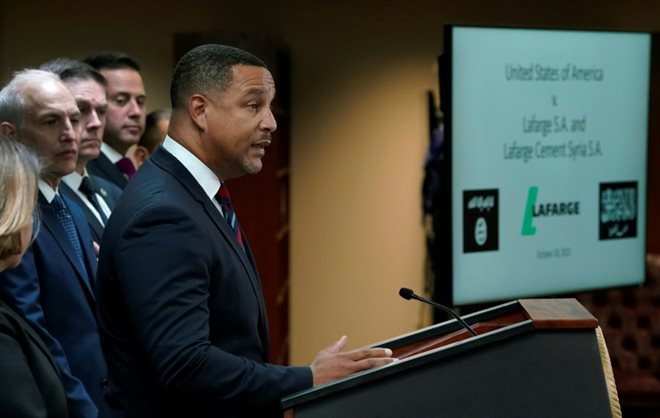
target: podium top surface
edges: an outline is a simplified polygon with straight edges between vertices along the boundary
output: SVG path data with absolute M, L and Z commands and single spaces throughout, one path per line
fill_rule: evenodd
M 507 340 L 511 341 L 525 334 L 553 332 L 559 330 L 582 332 L 598 328 L 598 320 L 575 299 L 520 299 L 462 317 L 478 335 L 474 337 L 455 320 L 448 321 L 408 333 L 373 345 L 392 349 L 393 356 L 401 360 L 387 366 L 358 373 L 320 387 L 307 389 L 282 399 L 282 408 L 286 409 L 357 386 L 368 384 L 386 376 L 398 373 L 435 362 L 444 361 L 453 356 L 478 350 Z
M 565 328 L 596 328 L 598 325 L 598 321 L 590 312 L 574 299 L 520 299 L 519 302 L 529 318 L 532 320 L 536 329 Z

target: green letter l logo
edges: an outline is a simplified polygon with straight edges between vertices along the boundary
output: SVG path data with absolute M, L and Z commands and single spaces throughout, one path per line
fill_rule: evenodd
M 522 232 L 521 230 L 523 236 L 530 236 L 535 235 L 536 229 L 533 225 L 533 211 L 537 196 L 538 192 L 538 186 L 530 186 L 528 193 L 526 206 L 524 215 L 522 227 Z

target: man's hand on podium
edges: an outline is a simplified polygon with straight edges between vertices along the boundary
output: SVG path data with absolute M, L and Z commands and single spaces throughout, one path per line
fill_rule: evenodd
M 397 360 L 391 357 L 393 352 L 387 348 L 361 348 L 350 351 L 343 351 L 347 342 L 347 336 L 342 336 L 337 342 L 319 352 L 311 365 L 313 376 L 313 385 L 318 386 L 345 377 L 354 373 L 385 365 Z

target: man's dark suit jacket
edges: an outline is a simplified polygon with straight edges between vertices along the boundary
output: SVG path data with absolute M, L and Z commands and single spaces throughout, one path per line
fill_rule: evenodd
M 103 178 L 116 185 L 121 189 L 124 189 L 128 183 L 128 180 L 115 164 L 111 162 L 111 161 L 102 151 L 97 158 L 88 162 L 86 168 L 90 175 L 92 175 Z
M 63 418 L 67 418 L 66 398 L 57 366 L 46 345 L 23 319 L 8 306 L 0 300 L 0 416 L 16 418 Z
M 110 387 L 101 411 L 102 417 L 249 417 L 280 416 L 279 401 L 282 396 L 313 386 L 310 367 L 285 367 L 267 363 L 268 343 L 268 324 L 258 275 L 248 246 L 244 252 L 238 245 L 230 227 L 190 172 L 161 146 L 140 169 L 124 191 L 106 227 L 101 247 L 97 285 L 99 317 L 110 376 Z
M 24 317 L 48 346 L 60 369 L 67 396 L 70 417 L 95 417 L 107 383 L 107 370 L 101 347 L 95 312 L 95 304 L 92 283 L 97 263 L 87 222 L 80 208 L 66 197 L 62 197 L 69 209 L 80 239 L 85 261 L 83 269 L 63 228 L 51 206 L 40 192 L 38 202 L 42 225 L 35 241 L 26 252 L 20 265 L 14 269 L 8 269 L 0 273 L 0 290 L 3 300 Z
M 96 242 L 100 244 L 104 228 L 104 226 L 75 191 L 70 188 L 66 183 L 62 182 L 59 187 L 60 193 L 75 202 L 82 210 L 88 222 L 92 238 Z M 101 197 L 112 211 L 122 192 L 118 186 L 106 180 L 96 176 L 90 176 L 92 179 L 101 190 Z

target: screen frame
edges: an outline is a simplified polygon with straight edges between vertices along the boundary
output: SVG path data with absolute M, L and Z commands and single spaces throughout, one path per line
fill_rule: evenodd
M 507 26 L 456 24 L 444 24 L 443 52 L 438 58 L 440 94 L 440 108 L 443 117 L 445 163 L 440 167 L 441 191 L 440 201 L 445 202 L 437 214 L 439 219 L 435 221 L 435 231 L 438 243 L 437 252 L 434 256 L 438 261 L 433 293 L 434 299 L 448 306 L 461 306 L 467 311 L 478 309 L 507 300 L 500 298 L 486 299 L 468 303 L 457 303 L 454 294 L 454 263 L 453 248 L 454 234 L 462 231 L 461 225 L 457 225 L 453 205 L 454 186 L 453 171 L 454 158 L 453 149 L 454 138 L 453 131 L 453 58 L 454 29 L 461 28 L 520 30 L 570 32 L 611 33 L 636 33 L 648 35 L 650 39 L 649 52 L 649 93 L 647 97 L 646 140 L 646 166 L 644 187 L 639 189 L 639 194 L 644 193 L 645 209 L 644 230 L 637 231 L 643 242 L 644 253 L 642 259 L 648 250 L 649 218 L 650 209 L 649 188 L 650 155 L 649 148 L 651 116 L 650 111 L 651 100 L 652 56 L 654 35 L 651 31 L 580 28 L 562 28 L 538 26 Z M 611 287 L 587 287 L 562 293 L 542 294 L 530 294 L 523 297 L 555 297 L 602 289 L 639 287 L 647 281 L 645 274 L 641 283 Z

